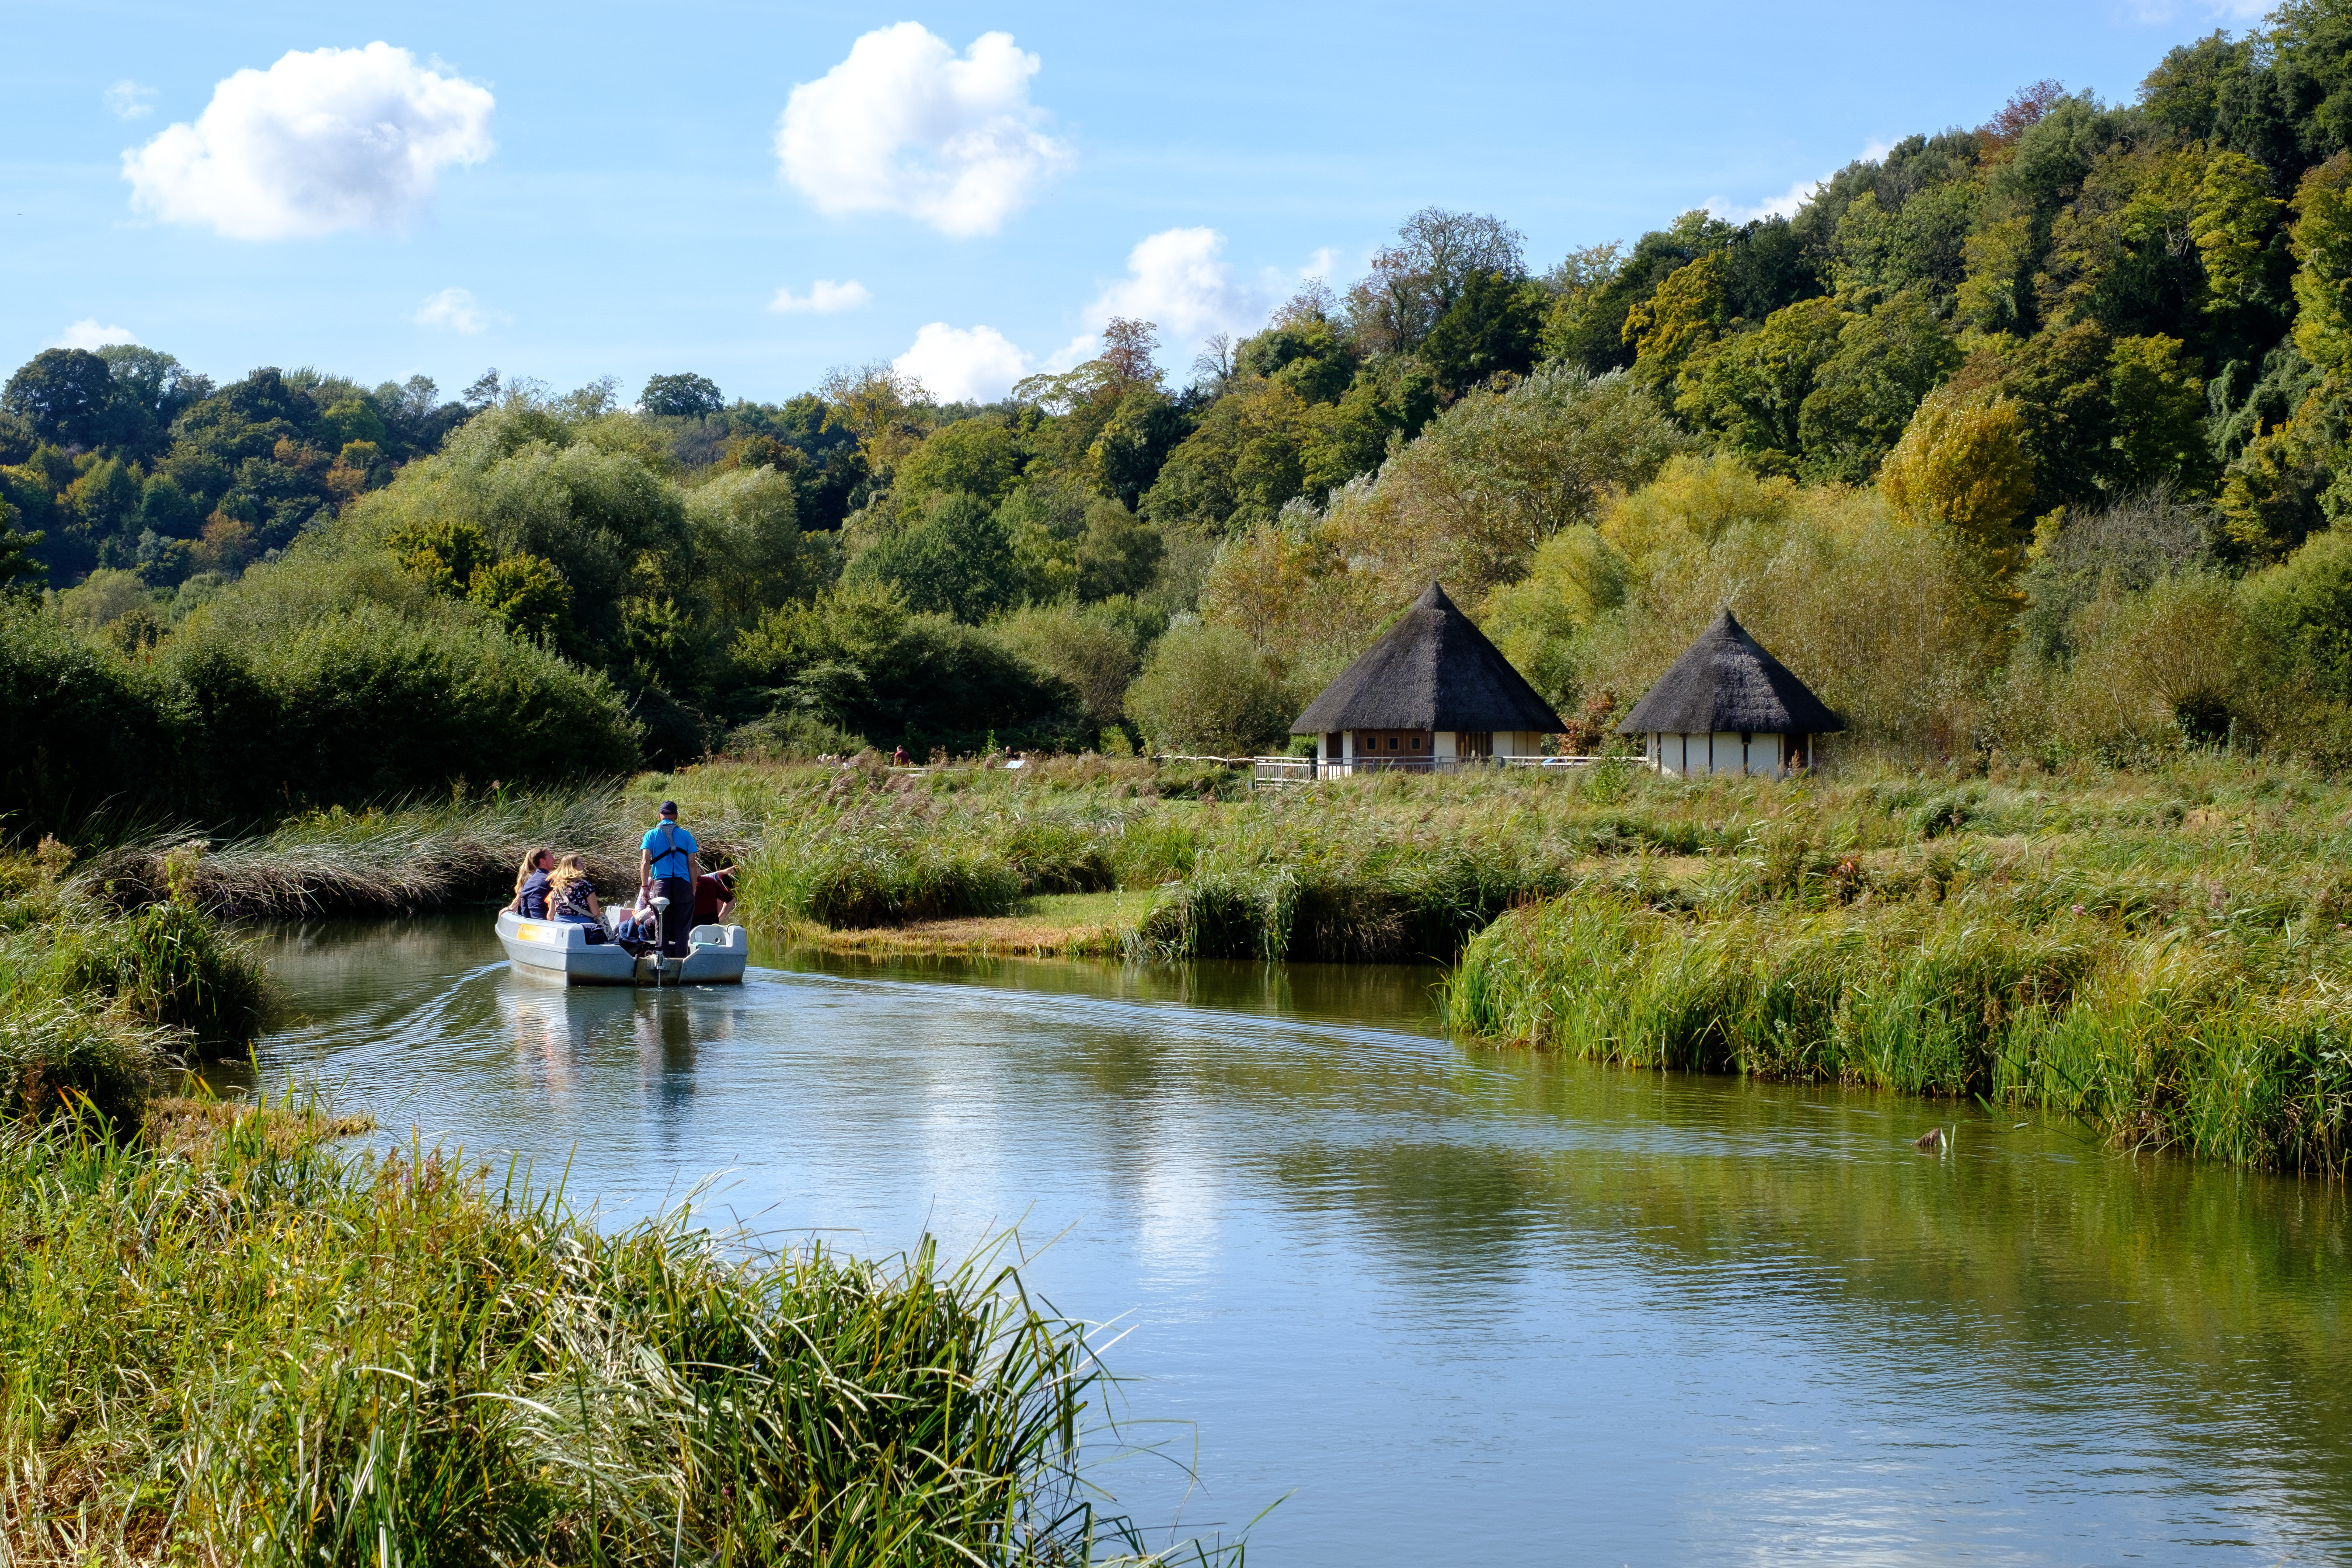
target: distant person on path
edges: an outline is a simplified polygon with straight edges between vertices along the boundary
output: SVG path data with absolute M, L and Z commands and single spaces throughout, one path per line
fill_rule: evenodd
M 895 751 L 893 762 L 894 766 L 906 766 L 910 765 L 910 758 L 904 745 L 899 745 Z
M 526 919 L 548 919 L 549 915 L 547 900 L 551 873 L 557 865 L 552 850 L 539 847 L 528 853 L 519 868 L 514 896 L 500 912 L 514 912 Z
M 727 867 L 698 875 L 695 880 L 694 925 L 721 924 L 731 912 L 734 903 L 735 868 Z
M 662 802 L 657 824 L 645 835 L 641 844 L 640 882 L 656 896 L 669 900 L 663 920 L 663 952 L 674 957 L 685 957 L 693 920 L 698 846 L 692 834 L 678 825 L 676 801 Z

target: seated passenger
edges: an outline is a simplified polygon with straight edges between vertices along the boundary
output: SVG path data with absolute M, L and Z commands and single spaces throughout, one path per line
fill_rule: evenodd
M 734 885 L 736 871 L 731 866 L 697 876 L 695 886 L 695 901 L 692 921 L 694 926 L 724 923 L 734 907 Z
M 550 879 L 550 908 L 552 918 L 558 921 L 580 924 L 589 929 L 587 939 L 592 944 L 607 939 L 600 905 L 583 857 L 575 854 L 565 857 Z
M 620 943 L 635 952 L 652 945 L 656 938 L 656 923 L 650 901 L 650 889 L 642 886 L 634 905 L 618 912 L 614 921 L 614 936 Z
M 526 856 L 519 868 L 514 896 L 499 912 L 514 912 L 527 919 L 541 920 L 549 918 L 547 900 L 551 872 L 555 867 L 555 858 L 551 849 L 537 847 Z

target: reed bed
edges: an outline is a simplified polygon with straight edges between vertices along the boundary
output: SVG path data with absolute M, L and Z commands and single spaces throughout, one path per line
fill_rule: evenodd
M 10 1563 L 433 1562 L 494 1563 L 1085 1563 L 1134 1552 L 1132 1534 L 1095 1510 L 1076 1467 L 1079 1434 L 1103 1387 L 1085 1330 L 1032 1303 L 1013 1273 L 980 1261 L 944 1267 L 930 1247 L 882 1265 L 817 1249 L 777 1257 L 748 1256 L 677 1213 L 615 1235 L 601 1234 L 549 1195 L 432 1152 L 356 1153 L 331 1146 L 336 1123 L 279 1110 L 178 1120 L 173 1137 L 125 1139 L 90 1115 L 62 1117 L 0 1139 L 0 1552 Z
M 1585 889 L 1511 912 L 1472 941 L 1443 989 L 1448 1021 L 1462 1031 L 1637 1067 L 1860 1083 L 1913 1093 L 2043 1106 L 2079 1116 L 2130 1149 L 2178 1148 L 2234 1164 L 2342 1173 L 2352 1100 L 2352 1038 L 2344 1005 L 2352 994 L 2352 944 L 2326 894 L 2284 897 L 2290 908 L 2185 910 L 2143 896 L 2114 898 L 2103 908 L 2053 900 L 2090 895 L 2084 879 L 2059 875 L 2053 887 L 2027 870 L 1955 887 L 1921 882 L 1915 897 L 1820 908 L 1796 895 L 1742 907 L 1659 908 L 1612 889 Z
M 273 992 L 256 953 L 184 897 L 128 912 L 95 898 L 68 873 L 65 853 L 51 842 L 37 856 L 0 857 L 0 1118 L 41 1116 L 69 1103 L 81 1103 L 117 1120 L 134 1121 L 148 1095 L 172 1068 L 191 1059 L 242 1055 L 273 1010 Z
M 506 895 L 523 854 L 535 846 L 586 854 L 600 881 L 612 886 L 635 883 L 635 844 L 623 788 L 605 785 L 416 802 L 352 813 L 341 807 L 304 813 L 264 835 L 216 844 L 188 829 L 145 833 L 98 857 L 84 876 L 91 890 L 129 908 L 170 898 L 176 892 L 216 914 L 236 918 L 397 913 Z

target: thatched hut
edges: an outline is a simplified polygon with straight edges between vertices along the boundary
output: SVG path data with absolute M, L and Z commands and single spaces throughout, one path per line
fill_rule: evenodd
M 1558 715 L 1434 581 L 1408 611 L 1310 704 L 1292 726 L 1292 733 L 1317 736 L 1318 774 L 1376 769 L 1444 770 L 1490 758 L 1539 755 L 1541 737 L 1565 729 Z
M 1814 737 L 1843 731 L 1843 721 L 1726 610 L 1669 668 L 1618 727 L 1619 734 L 1644 736 L 1645 756 L 1661 773 L 1675 776 L 1741 773 L 1779 778 L 1812 763 Z

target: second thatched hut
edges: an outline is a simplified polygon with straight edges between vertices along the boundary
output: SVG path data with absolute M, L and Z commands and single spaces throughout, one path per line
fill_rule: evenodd
M 1727 609 L 1665 672 L 1617 728 L 1620 734 L 1643 736 L 1646 760 L 1669 777 L 1721 773 L 1781 777 L 1813 763 L 1815 737 L 1843 731 L 1844 724 L 1800 679 L 1750 636 Z

